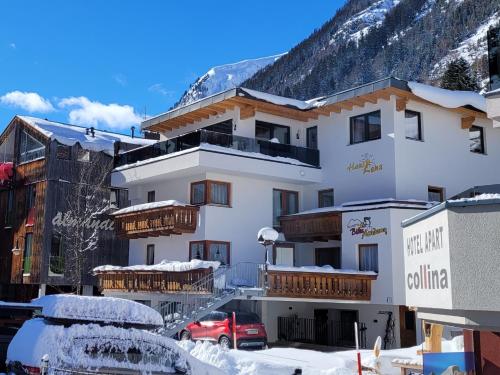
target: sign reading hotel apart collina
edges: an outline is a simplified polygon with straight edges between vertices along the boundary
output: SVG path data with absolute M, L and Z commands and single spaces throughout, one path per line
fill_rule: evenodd
M 350 219 L 347 225 L 347 227 L 353 236 L 357 235 L 361 235 L 362 238 L 369 237 L 381 234 L 387 235 L 387 227 L 373 227 L 372 224 L 371 217 L 364 217 L 362 222 L 360 219 Z
M 383 167 L 381 163 L 376 163 L 372 154 L 366 153 L 361 155 L 361 160 L 357 162 L 352 162 L 348 164 L 347 169 L 350 172 L 360 171 L 364 174 L 372 174 L 381 171 Z
M 82 218 L 78 218 L 73 216 L 71 211 L 65 212 L 67 213 L 58 212 L 54 218 L 53 217 L 52 224 L 55 226 L 66 227 L 68 228 L 75 227 L 78 225 L 84 225 L 88 229 L 94 229 L 114 231 L 114 221 L 108 218 L 104 220 L 96 219 Z
M 405 266 L 406 304 L 418 307 L 452 308 L 452 300 L 450 280 L 450 253 L 448 239 L 448 222 L 445 210 L 429 218 L 413 224 L 403 229 Z

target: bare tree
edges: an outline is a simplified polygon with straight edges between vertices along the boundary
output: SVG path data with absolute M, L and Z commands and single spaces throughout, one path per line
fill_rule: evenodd
M 98 248 L 99 234 L 101 230 L 112 230 L 113 222 L 108 218 L 104 217 L 109 208 L 110 180 L 110 174 L 113 164 L 113 158 L 101 152 L 95 153 L 81 150 L 84 154 L 74 166 L 71 181 L 60 181 L 61 190 L 60 206 L 64 207 L 64 211 L 59 211 L 53 220 L 54 231 L 61 236 L 64 252 L 65 277 L 76 289 L 77 294 L 81 294 L 83 282 L 90 271 L 89 267 L 94 251 Z

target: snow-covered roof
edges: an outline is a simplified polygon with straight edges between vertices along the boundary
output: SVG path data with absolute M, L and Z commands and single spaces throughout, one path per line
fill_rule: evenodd
M 142 304 L 129 300 L 110 297 L 95 297 L 60 294 L 44 296 L 33 300 L 32 303 L 38 306 L 42 306 L 42 315 L 46 317 L 72 320 L 124 324 L 133 324 L 159 327 L 163 325 L 163 318 L 158 312 L 151 308 Z
M 211 268 L 215 271 L 220 266 L 220 262 L 216 261 L 206 261 L 195 259 L 188 262 L 174 261 L 162 260 L 160 263 L 152 265 L 135 265 L 123 267 L 110 265 L 99 266 L 93 269 L 94 273 L 117 271 L 152 271 L 175 272 L 189 271 L 195 269 L 203 269 Z
M 158 141 L 141 138 L 131 137 L 126 135 L 95 129 L 93 137 L 87 128 L 28 116 L 16 116 L 28 124 L 48 138 L 52 140 L 56 140 L 60 143 L 65 145 L 72 146 L 79 143 L 82 148 L 98 152 L 102 151 L 110 155 L 114 155 L 114 143 L 118 141 L 125 143 L 140 145 L 149 145 Z
M 445 201 L 425 211 L 403 221 L 401 226 L 406 227 L 419 221 L 429 217 L 441 211 L 451 207 L 463 207 L 470 206 L 489 205 L 493 204 L 496 205 L 500 205 L 500 194 L 483 193 L 469 198 L 462 198 L 450 200 Z
M 399 200 L 392 198 L 384 198 L 380 199 L 365 200 L 346 202 L 340 205 L 336 206 L 318 208 L 302 211 L 295 214 L 287 215 L 288 216 L 294 216 L 335 212 L 339 212 L 362 211 L 368 209 L 397 208 L 420 209 L 428 209 L 437 203 L 435 202 L 430 202 L 412 199 L 404 200 Z
M 127 329 L 111 326 L 101 326 L 94 324 L 77 324 L 66 327 L 62 325 L 48 324 L 42 317 L 26 321 L 14 337 L 9 346 L 7 354 L 7 362 L 20 361 L 24 366 L 40 367 L 42 359 L 47 356 L 51 367 L 72 370 L 91 370 L 98 374 L 100 368 L 115 369 L 122 369 L 124 373 L 174 373 L 177 367 L 186 369 L 188 374 L 198 374 L 202 375 L 221 374 L 218 369 L 208 364 L 204 364 L 179 347 L 174 340 L 148 331 L 133 328 Z M 126 353 L 133 349 L 149 354 L 139 358 L 119 358 L 105 353 L 110 349 L 110 345 L 119 352 Z M 88 350 L 95 347 L 96 352 Z M 154 360 L 158 356 L 162 361 Z
M 165 207 L 182 207 L 191 206 L 186 203 L 181 202 L 176 200 L 167 200 L 163 201 L 160 201 L 141 204 L 130 206 L 116 211 L 111 215 L 118 215 L 148 210 Z
M 434 103 L 446 108 L 457 108 L 469 105 L 486 113 L 486 101 L 485 97 L 475 92 L 469 91 L 456 91 L 444 89 L 436 87 L 415 82 L 408 82 L 408 86 L 415 95 L 430 102 Z

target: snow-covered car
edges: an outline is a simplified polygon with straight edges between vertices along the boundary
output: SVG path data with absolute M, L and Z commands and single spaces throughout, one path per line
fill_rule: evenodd
M 214 374 L 209 365 L 203 364 L 179 347 L 174 340 L 147 330 L 162 327 L 163 320 L 160 314 L 147 306 L 131 301 L 106 297 L 87 297 L 63 295 L 42 297 L 32 302 L 43 307 L 41 316 L 25 322 L 9 345 L 7 356 L 7 364 L 11 373 L 18 374 L 40 374 L 43 360 L 48 361 L 48 373 L 75 371 L 115 374 Z

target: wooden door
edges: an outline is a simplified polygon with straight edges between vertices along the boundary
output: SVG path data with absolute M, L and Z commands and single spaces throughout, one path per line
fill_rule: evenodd
M 410 311 L 406 306 L 399 306 L 400 333 L 401 347 L 411 347 L 417 345 L 416 334 L 416 316 L 414 311 Z

